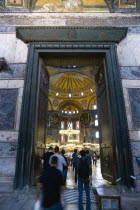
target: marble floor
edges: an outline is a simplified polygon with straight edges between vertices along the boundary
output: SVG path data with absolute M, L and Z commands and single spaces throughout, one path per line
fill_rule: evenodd
M 0 210 L 34 210 L 35 198 L 36 196 L 35 189 L 30 189 L 30 192 L 29 190 L 15 191 L 11 193 L 5 194 L 7 193 L 1 194 L 0 195 Z M 71 167 L 69 167 L 67 183 L 67 189 L 65 192 L 66 195 L 65 200 L 65 205 L 64 210 L 78 210 L 78 203 L 77 205 L 78 197 L 78 192 L 77 187 L 74 182 L 74 175 L 73 171 Z M 131 196 L 121 195 L 122 210 L 139 210 L 140 208 L 139 202 L 140 198 L 140 194 L 131 194 Z M 98 159 L 97 166 L 93 166 L 93 173 L 92 184 L 91 189 L 94 188 L 101 188 L 101 187 L 105 188 L 110 186 L 110 183 L 103 179 L 101 174 L 100 167 L 100 162 Z M 92 191 L 92 189 L 91 192 L 91 210 L 97 210 L 96 201 L 96 200 Z M 85 202 L 85 197 L 84 200 L 84 206 L 86 205 Z
M 77 185 L 75 185 L 74 178 L 74 172 L 72 168 L 73 167 L 69 167 L 67 178 L 67 181 L 66 185 L 69 192 L 67 196 L 65 198 L 66 205 L 65 209 L 68 210 L 78 210 L 77 201 L 78 203 L 78 192 Z M 92 178 L 91 195 L 91 210 L 97 210 L 96 201 L 95 197 L 93 193 L 92 188 L 102 187 L 106 187 L 110 185 L 110 183 L 103 179 L 101 174 L 100 161 L 99 159 L 97 162 L 97 166 L 93 166 L 92 171 Z M 83 203 L 86 203 L 85 194 L 83 196 Z M 69 201 L 71 202 L 68 202 Z M 85 207 L 85 204 L 84 205 Z
M 95 164 L 92 168 L 92 186 L 93 188 L 97 187 L 95 188 L 100 187 L 106 187 L 111 185 L 111 183 L 110 183 L 104 179 L 103 178 L 101 173 L 100 160 L 98 160 L 97 163 L 96 167 Z M 72 189 L 74 189 L 76 187 L 74 181 L 74 173 L 72 169 L 72 167 L 69 167 L 67 178 L 67 188 Z

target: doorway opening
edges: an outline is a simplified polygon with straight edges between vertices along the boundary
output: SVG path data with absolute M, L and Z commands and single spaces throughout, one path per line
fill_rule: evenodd
M 114 184 L 119 174 L 118 163 L 115 165 L 116 155 L 112 124 L 112 119 L 110 107 L 110 101 L 106 79 L 105 64 L 105 53 L 71 53 L 69 52 L 65 54 L 61 53 L 44 53 L 40 54 L 38 68 L 40 72 L 39 75 L 40 75 L 38 83 L 36 115 L 35 144 L 35 165 L 34 163 L 35 171 L 34 178 L 38 176 L 41 169 L 40 159 L 42 158 L 43 154 L 50 146 L 54 147 L 59 146 L 60 150 L 64 149 L 70 165 L 72 166 L 71 160 L 74 149 L 81 150 L 81 149 L 90 150 L 91 154 L 100 154 L 100 160 L 97 160 L 97 172 L 95 167 L 93 167 L 94 179 L 94 183 L 97 187 L 97 183 L 103 185 L 107 184 L 106 180 Z M 69 179 L 67 183 L 71 186 L 72 169 L 70 167 L 68 175 Z M 41 148 L 41 144 L 45 144 L 45 148 Z M 101 177 L 99 181 L 97 177 Z
M 89 44 L 79 45 L 66 44 L 59 47 L 59 42 L 58 45 L 54 44 L 49 45 L 45 44 L 41 45 L 36 44 L 30 45 L 29 58 L 27 70 L 27 78 L 24 93 L 24 98 L 23 115 L 21 119 L 21 125 L 19 151 L 17 161 L 17 166 L 15 186 L 22 187 L 26 185 L 34 185 L 36 176 L 40 173 L 39 162 L 46 149 L 47 144 L 53 143 L 65 148 L 67 145 L 72 144 L 71 140 L 77 140 L 81 143 L 76 143 L 77 146 L 87 147 L 93 145 L 94 149 L 95 143 L 100 144 L 101 170 L 103 178 L 112 183 L 116 183 L 116 179 L 120 177 L 124 185 L 131 186 L 131 181 L 130 176 L 133 172 L 130 147 L 129 146 L 129 139 L 127 133 L 127 124 L 126 120 L 121 87 L 114 45 L 93 45 Z M 64 134 L 64 130 L 80 130 L 80 134 L 76 132 L 75 136 Z M 60 130 L 63 132 L 61 136 Z

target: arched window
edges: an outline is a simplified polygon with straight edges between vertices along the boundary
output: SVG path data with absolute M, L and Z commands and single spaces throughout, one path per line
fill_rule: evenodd
M 68 129 L 73 129 L 73 123 L 72 122 L 68 122 Z
M 62 143 L 64 140 L 64 135 L 62 133 L 61 138 Z
M 97 110 L 97 105 L 95 103 L 93 106 L 93 110 Z
M 76 121 L 76 129 L 79 129 L 80 128 L 79 123 L 79 121 Z
M 96 135 L 95 133 L 96 138 L 99 138 L 99 131 L 96 131 Z
M 95 126 L 98 126 L 98 120 L 95 120 Z
M 61 129 L 64 129 L 64 121 L 62 121 L 61 124 Z

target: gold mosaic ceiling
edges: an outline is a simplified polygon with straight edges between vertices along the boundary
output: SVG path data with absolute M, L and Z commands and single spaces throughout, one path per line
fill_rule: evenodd
M 50 80 L 49 99 L 50 105 L 51 105 L 49 110 L 60 110 L 67 111 L 71 110 L 76 111 L 86 109 L 88 109 L 89 105 L 89 104 L 93 98 L 94 102 L 95 104 L 96 102 L 96 89 L 94 77 L 94 73 L 98 71 L 97 69 L 93 69 L 93 67 L 89 66 L 84 66 L 86 67 L 80 66 L 62 66 L 64 67 L 58 66 L 47 66 L 47 69 L 50 76 Z
M 52 76 L 51 79 L 50 85 L 51 89 L 55 90 L 59 92 L 76 93 L 74 92 L 84 91 L 93 87 L 94 85 L 94 83 L 93 79 L 90 78 L 85 75 L 80 74 L 75 72 L 68 72 L 66 73 L 62 73 Z
M 54 98 L 61 99 L 66 99 L 70 98 L 73 99 L 77 99 L 83 97 L 88 97 L 94 94 L 95 92 L 95 85 L 94 76 L 93 74 L 91 78 L 90 71 L 92 70 L 90 67 L 76 68 L 74 72 L 74 69 L 64 68 L 58 68 L 58 71 L 56 67 L 47 68 L 50 75 L 50 86 L 49 95 Z

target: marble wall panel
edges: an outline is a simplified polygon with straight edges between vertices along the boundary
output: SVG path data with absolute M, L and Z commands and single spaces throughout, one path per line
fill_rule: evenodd
M 17 39 L 16 42 L 16 47 L 14 61 L 13 63 L 26 63 L 27 59 L 28 49 L 27 45 L 23 42 L 21 40 Z
M 137 162 L 135 157 L 133 157 L 133 161 L 134 173 L 135 176 L 139 176 L 140 174 L 140 167 Z
M 23 79 L 25 78 L 26 64 L 9 64 L 8 69 L 5 70 L 0 72 L 0 79 Z
M 129 27 L 128 29 L 128 33 L 140 33 L 140 27 L 135 26 L 133 27 Z
M 117 49 L 118 59 L 120 67 L 121 66 L 140 66 L 140 58 L 139 60 L 140 56 L 140 34 L 127 34 L 126 38 L 124 39 L 118 44 Z
M 140 79 L 140 67 L 127 67 L 121 66 L 123 67 L 120 67 L 121 78 L 124 79 Z
M 0 131 L 0 142 L 17 142 L 18 138 L 18 131 Z
M 23 91 L 24 81 L 22 80 L 0 80 L 0 90 L 3 89 L 7 90 L 7 91 L 11 90 L 16 89 L 18 90 L 17 101 L 16 105 L 15 106 L 16 109 L 15 114 L 15 123 L 14 130 L 17 131 L 19 130 L 20 117 L 21 111 L 21 107 L 22 101 Z
M 140 131 L 131 131 L 133 130 L 129 131 L 129 134 L 131 141 L 140 141 Z
M 20 40 L 16 38 L 16 34 L 14 33 L 0 33 L 0 40 L 2 40 L 1 42 L 0 57 L 4 57 L 7 61 L 9 63 L 26 63 L 27 59 L 27 54 L 28 50 L 27 45 Z
M 0 33 L 16 33 L 16 27 L 10 26 L 1 26 L 0 29 Z
M 136 130 L 135 126 L 134 128 L 133 126 L 132 119 L 133 119 L 131 107 L 130 99 L 128 90 L 132 88 L 133 90 L 133 88 L 135 89 L 139 89 L 140 87 L 140 80 L 131 80 L 133 79 L 129 80 L 123 79 L 122 81 L 123 89 L 125 104 L 127 117 L 129 130 L 132 131 Z M 140 129 L 137 129 L 137 132 L 140 131 Z
M 0 158 L 0 168 L 1 166 L 0 171 L 0 176 L 14 176 L 15 174 L 16 159 L 17 158 L 13 157 L 8 158 L 4 157 L 5 158 Z
M 8 142 L 0 142 L 0 157 L 16 157 L 17 151 L 17 143 L 11 142 L 6 143 Z
M 128 91 L 130 103 L 131 113 L 132 123 L 133 129 L 138 130 L 140 130 L 140 88 L 129 88 Z
M 137 142 L 131 142 L 132 155 L 136 157 L 140 157 L 140 142 L 136 141 Z
M 0 100 L 1 98 L 0 103 L 0 130 L 13 130 L 15 126 L 15 121 L 16 107 L 17 101 L 18 89 L 0 89 Z
M 0 57 L 4 57 L 7 61 L 9 63 L 13 63 L 15 54 L 16 46 L 16 39 L 15 34 L 0 34 L 0 40 L 2 40 L 1 43 Z

